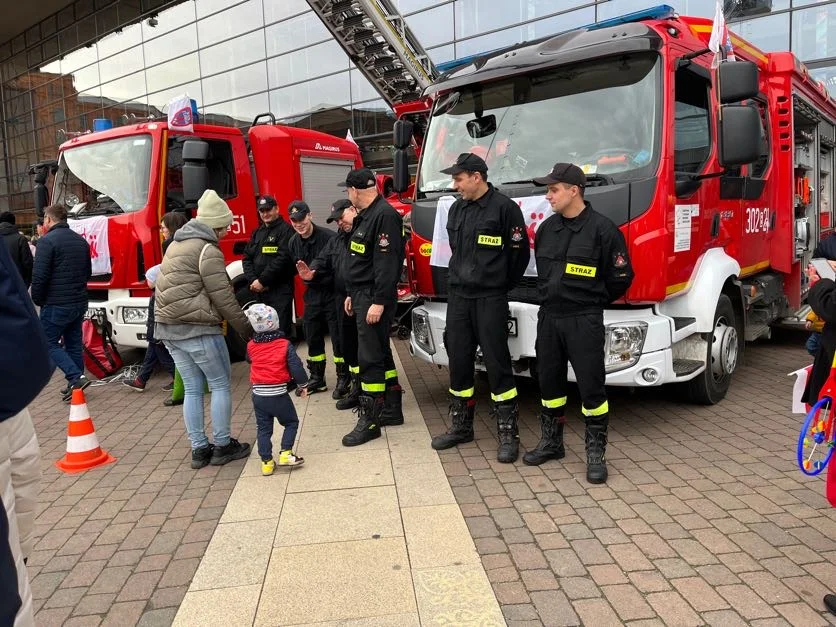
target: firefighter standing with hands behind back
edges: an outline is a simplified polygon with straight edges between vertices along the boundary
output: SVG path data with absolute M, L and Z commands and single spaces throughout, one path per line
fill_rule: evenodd
M 481 347 L 496 413 L 499 442 L 497 461 L 511 464 L 517 459 L 519 446 L 517 394 L 508 344 L 508 293 L 523 277 L 530 258 L 530 245 L 521 208 L 487 182 L 487 166 L 484 160 L 472 153 L 462 153 L 453 166 L 441 172 L 453 176 L 454 187 L 462 196 L 450 207 L 447 228 L 452 254 L 449 265 L 447 317 L 444 342 L 449 356 L 451 402 L 450 406 L 451 426 L 448 432 L 432 438 L 432 447 L 439 451 L 473 440 L 474 403 L 474 367 L 477 345 Z
M 547 199 L 555 213 L 539 226 L 534 240 L 538 275 L 539 308 L 536 346 L 542 407 L 540 416 L 542 437 L 536 448 L 525 455 L 522 461 L 529 465 L 539 465 L 550 459 L 559 459 L 565 456 L 563 437 L 567 391 L 568 361 L 572 364 L 579 388 L 586 425 L 587 480 L 596 485 L 607 481 L 605 457 L 608 422 L 608 403 L 605 388 L 605 381 L 603 308 L 626 293 L 634 277 L 623 235 L 611 220 L 595 211 L 584 197 L 587 176 L 574 164 L 557 163 L 548 175 L 533 180 L 535 184 L 548 187 Z

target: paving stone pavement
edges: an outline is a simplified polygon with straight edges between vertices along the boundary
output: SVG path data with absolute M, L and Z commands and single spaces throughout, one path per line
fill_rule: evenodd
M 836 624 L 823 610 L 820 598 L 836 584 L 836 516 L 823 497 L 823 479 L 805 478 L 793 464 L 800 417 L 788 413 L 792 381 L 785 374 L 808 362 L 801 335 L 785 335 L 750 346 L 727 399 L 716 407 L 695 407 L 679 402 L 674 392 L 612 390 L 609 459 L 610 479 L 604 487 L 585 483 L 582 432 L 577 399 L 571 396 L 566 459 L 536 468 L 496 463 L 495 425 L 488 425 L 485 383 L 478 382 L 477 441 L 439 455 L 508 625 L 819 625 Z M 117 384 L 89 388 L 88 403 L 101 443 L 119 462 L 77 475 L 64 475 L 52 466 L 65 452 L 68 409 L 57 394 L 64 381 L 57 376 L 31 407 L 41 445 L 44 471 L 35 550 L 29 561 L 38 625 L 167 625 L 172 622 L 243 469 L 244 462 L 192 471 L 180 408 L 162 407 L 164 377 L 157 375 L 142 395 Z M 407 379 L 432 434 L 445 430 L 447 372 L 411 359 L 405 342 L 396 342 Z M 255 442 L 245 364 L 233 365 L 233 436 Z M 520 383 L 522 450 L 538 442 L 536 386 Z
M 484 380 L 477 380 L 476 442 L 438 453 L 509 626 L 548 625 L 828 625 L 836 622 L 823 608 L 821 597 L 836 586 L 836 514 L 824 497 L 824 477 L 806 478 L 795 465 L 795 448 L 802 417 L 789 413 L 792 383 L 786 374 L 810 362 L 801 333 L 780 333 L 774 339 L 747 346 L 744 361 L 724 402 L 709 408 L 680 403 L 675 390 L 610 390 L 611 415 L 608 452 L 609 480 L 605 486 L 586 483 L 582 420 L 577 396 L 570 396 L 566 458 L 536 467 L 496 463 L 496 427 L 488 416 L 488 390 Z M 448 372 L 409 357 L 407 343 L 397 343 L 406 374 L 431 433 L 446 431 Z M 519 382 L 521 454 L 539 441 L 539 398 L 533 382 Z

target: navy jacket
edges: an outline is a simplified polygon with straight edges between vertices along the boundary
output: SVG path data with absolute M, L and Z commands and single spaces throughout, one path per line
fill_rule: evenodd
M 84 305 L 88 304 L 87 285 L 92 273 L 89 245 L 85 239 L 70 229 L 66 223 L 59 223 L 51 226 L 47 234 L 39 240 L 35 257 L 31 290 L 33 301 L 40 306 L 67 306 Z

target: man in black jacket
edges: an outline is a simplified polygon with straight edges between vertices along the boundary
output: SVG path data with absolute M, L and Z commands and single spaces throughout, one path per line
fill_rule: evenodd
M 73 389 L 84 389 L 91 383 L 84 375 L 82 336 L 82 322 L 88 306 L 87 284 L 92 274 L 90 251 L 87 241 L 68 227 L 66 210 L 60 204 L 46 207 L 43 227 L 46 234 L 40 239 L 34 264 L 31 290 L 33 302 L 41 307 L 40 318 L 46 335 L 52 360 L 63 372 L 68 383 L 64 396 L 65 402 L 71 399 Z M 63 337 L 63 347 L 58 343 Z
M 548 187 L 547 199 L 555 212 L 538 227 L 535 240 L 535 252 L 538 274 L 539 308 L 536 347 L 542 408 L 540 416 L 542 437 L 536 448 L 525 455 L 522 461 L 529 465 L 539 465 L 550 459 L 559 459 L 565 456 L 563 436 L 567 398 L 568 362 L 572 364 L 580 392 L 586 427 L 587 480 L 594 485 L 607 482 L 607 469 L 605 459 L 609 408 L 605 388 L 605 331 L 602 309 L 626 293 L 634 276 L 623 235 L 610 219 L 595 211 L 584 197 L 587 177 L 577 165 L 557 162 L 549 174 L 533 180 L 535 184 Z
M 14 213 L 9 212 L 0 213 L 0 234 L 11 257 L 22 277 L 27 287 L 31 284 L 33 261 L 32 253 L 27 240 L 17 229 L 15 225 L 16 221 Z
M 445 344 L 449 357 L 451 426 L 448 432 L 432 438 L 432 448 L 442 450 L 473 440 L 473 425 L 475 408 L 474 389 L 474 365 L 477 346 L 482 350 L 496 415 L 499 440 L 497 459 L 500 463 L 512 463 L 517 459 L 519 446 L 517 393 L 508 343 L 508 293 L 523 277 L 530 258 L 530 247 L 524 219 L 519 206 L 487 182 L 488 167 L 485 161 L 475 154 L 462 153 L 453 166 L 441 172 L 453 176 L 454 186 L 461 196 L 450 208 L 447 226 L 452 254 L 449 264 L 448 301 L 445 334 Z
M 292 337 L 293 301 L 295 268 L 288 249 L 288 243 L 294 232 L 292 228 L 279 213 L 276 201 L 272 196 L 261 196 L 257 204 L 258 211 L 263 224 L 254 231 L 246 248 L 243 260 L 243 269 L 253 298 L 274 308 L 279 315 L 280 327 L 287 337 Z

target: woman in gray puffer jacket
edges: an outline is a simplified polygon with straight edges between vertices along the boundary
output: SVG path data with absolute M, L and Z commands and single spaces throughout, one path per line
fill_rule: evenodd
M 232 405 L 231 398 L 231 367 L 221 322 L 225 320 L 246 339 L 252 334 L 251 327 L 237 302 L 226 272 L 225 261 L 217 242 L 228 232 L 233 216 L 226 203 L 212 190 L 207 190 L 198 201 L 197 215 L 177 232 L 165 255 L 156 285 L 155 320 L 155 337 L 163 342 L 171 354 L 184 382 L 185 394 L 183 409 L 185 423 L 192 449 L 192 468 L 197 469 L 209 465 L 222 465 L 249 455 L 250 445 L 231 438 L 230 431 Z M 213 433 L 212 445 L 205 434 L 203 397 L 204 379 L 212 392 L 210 405 Z

